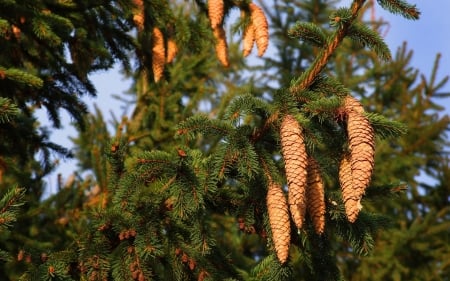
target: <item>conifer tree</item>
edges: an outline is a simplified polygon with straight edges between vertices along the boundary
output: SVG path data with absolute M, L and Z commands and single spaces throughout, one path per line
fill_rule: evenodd
M 33 259 L 54 246 L 59 249 L 60 242 L 67 236 L 56 236 L 64 232 L 60 225 L 54 223 L 55 215 L 42 214 L 47 207 L 41 200 L 45 190 L 44 177 L 52 171 L 57 163 L 56 157 L 71 157 L 70 151 L 58 144 L 58 140 L 50 140 L 51 128 L 42 126 L 37 120 L 36 112 L 41 108 L 46 112 L 52 128 L 62 128 L 60 114 L 64 111 L 68 112 L 73 120 L 81 125 L 87 108 L 80 97 L 88 95 L 95 95 L 96 91 L 88 76 L 94 71 L 109 69 L 115 61 L 122 61 L 125 69 L 129 69 L 128 52 L 133 45 L 132 37 L 128 33 L 132 26 L 129 16 L 130 4 L 120 5 L 112 1 L 89 3 L 85 1 L 1 1 L 0 2 L 0 105 L 2 109 L 0 115 L 0 127 L 1 142 L 0 147 L 0 193 L 4 194 L 13 186 L 24 188 L 26 204 L 22 208 L 14 228 L 14 234 L 0 241 L 0 248 L 9 250 L 14 257 L 20 252 L 33 253 Z M 20 265 L 13 259 L 0 267 L 0 280 L 15 279 L 25 271 L 23 265 L 27 259 L 23 258 Z M 13 118 L 8 114 L 12 109 L 16 112 Z M 119 19 L 116 14 L 124 14 Z
M 50 230 L 58 230 L 61 238 L 43 252 L 41 247 L 18 253 L 31 259 L 10 260 L 8 277 L 26 280 L 36 278 L 74 280 L 326 280 L 386 278 L 393 272 L 402 278 L 411 277 L 399 271 L 408 260 L 400 261 L 398 266 L 386 266 L 390 260 L 383 255 L 388 238 L 383 236 L 390 215 L 400 211 L 406 220 L 410 213 L 423 213 L 431 206 L 443 212 L 437 218 L 430 214 L 428 224 L 406 224 L 411 230 L 418 231 L 447 216 L 445 200 L 435 195 L 434 202 L 421 202 L 424 210 L 410 210 L 406 200 L 403 208 L 389 196 L 399 190 L 397 180 L 414 180 L 404 168 L 426 159 L 419 157 L 401 163 L 404 175 L 388 171 L 395 162 L 384 163 L 391 153 L 401 158 L 407 135 L 397 139 L 405 130 L 394 118 L 407 122 L 397 111 L 390 111 L 390 101 L 368 103 L 373 99 L 385 98 L 391 87 L 379 92 L 383 79 L 392 79 L 392 68 L 404 79 L 392 80 L 406 97 L 414 80 L 401 51 L 391 62 L 379 62 L 391 58 L 389 50 L 378 33 L 362 20 L 365 0 L 354 0 L 350 7 L 337 9 L 325 1 L 276 1 L 273 6 L 247 1 L 215 1 L 175 2 L 145 1 L 121 1 L 106 7 L 127 7 L 113 18 L 134 26 L 135 35 L 133 59 L 137 62 L 137 70 L 128 73 L 136 82 L 130 91 L 134 108 L 131 117 L 113 121 L 117 131 L 110 136 L 100 111 L 85 117 L 78 137 L 76 154 L 83 172 L 90 171 L 93 176 L 78 176 L 62 185 L 60 191 L 40 206 L 42 213 L 59 223 Z M 448 118 L 442 118 L 432 132 L 435 140 L 429 143 L 430 161 L 416 167 L 436 174 L 442 187 L 434 189 L 424 186 L 424 190 L 446 192 L 445 181 L 448 177 L 444 159 L 438 148 L 446 145 L 442 134 L 448 126 Z M 275 45 L 275 55 L 266 59 L 266 71 L 250 75 L 243 68 L 248 48 L 242 49 L 233 41 L 251 31 L 260 56 L 269 44 Z M 432 75 L 431 81 L 415 88 L 408 104 L 418 103 L 424 92 L 429 107 L 417 109 L 415 115 L 435 107 L 430 99 L 446 81 L 436 83 Z M 396 0 L 378 0 L 380 7 L 415 20 L 419 14 L 415 6 Z M 298 224 L 292 210 L 288 208 L 288 195 L 293 185 L 303 185 L 302 198 L 294 203 L 307 213 Z M 340 162 L 348 158 L 348 192 L 340 189 Z M 352 62 L 357 66 L 347 67 L 348 60 L 342 60 L 349 54 L 363 54 L 370 63 Z M 379 207 L 376 199 L 387 197 L 394 203 Z M 345 210 L 349 199 L 357 203 L 357 212 Z M 360 88 L 368 82 L 375 93 L 366 95 Z M 384 266 L 378 273 L 368 276 L 372 264 Z M 232 24 L 231 11 L 241 11 L 242 17 Z M 444 239 L 445 220 L 434 232 Z M 169 58 L 169 42 L 176 46 L 176 58 Z M 359 257 L 370 253 L 379 235 L 381 239 L 369 259 Z M 41 241 L 51 241 L 52 235 L 39 235 Z M 436 263 L 442 274 L 449 270 L 443 264 Z M 274 32 L 267 38 L 266 20 Z M 445 255 L 446 247 L 439 247 L 441 256 Z
M 449 126 L 449 117 L 443 114 L 440 99 L 448 99 L 448 93 L 441 91 L 448 81 L 448 77 L 438 81 L 439 54 L 431 74 L 422 73 L 410 65 L 413 52 L 407 49 L 405 45 L 400 47 L 389 63 L 382 63 L 372 50 L 363 47 L 367 44 L 345 39 L 328 65 L 333 67 L 326 71 L 334 75 L 359 98 L 370 112 L 373 123 L 385 122 L 377 113 L 381 113 L 386 117 L 402 122 L 404 127 L 401 131 L 406 132 L 396 139 L 386 135 L 377 137 L 375 170 L 371 186 L 367 190 L 363 201 L 364 209 L 388 215 L 391 227 L 388 231 L 380 231 L 373 242 L 369 241 L 367 246 L 375 244 L 374 248 L 369 257 L 360 257 L 351 250 L 351 258 L 347 258 L 349 247 L 341 248 L 336 254 L 342 258 L 339 264 L 346 280 L 444 280 L 449 266 L 439 263 L 448 257 L 448 246 L 435 246 L 446 244 L 446 233 L 448 217 L 448 210 L 439 204 L 431 203 L 428 194 L 440 194 L 441 201 L 448 201 L 448 188 L 444 188 L 440 183 L 444 174 L 448 147 L 445 134 Z M 302 9 L 295 10 L 291 17 L 287 17 L 285 22 L 280 20 L 277 14 L 291 6 L 290 2 L 280 1 L 276 9 L 266 9 L 274 12 L 269 21 L 276 26 L 278 61 L 268 57 L 267 70 L 274 75 L 266 75 L 268 79 L 259 81 L 283 81 L 291 73 L 293 68 L 307 63 L 306 54 L 311 54 L 313 50 L 304 49 L 298 54 L 291 49 L 295 43 L 284 35 L 293 24 L 300 18 L 313 21 L 324 26 L 327 22 L 326 13 L 316 12 L 325 10 L 326 4 L 322 1 L 309 1 L 300 3 Z M 365 23 L 381 33 L 386 23 L 373 18 Z M 428 180 L 435 180 L 439 183 L 435 186 L 418 181 L 417 174 L 428 173 Z M 368 1 L 361 16 L 369 9 L 380 9 L 374 1 Z M 322 36 L 308 36 L 305 40 L 312 42 L 322 42 Z M 423 259 L 407 258 L 417 256 L 417 244 L 420 244 Z M 434 228 L 429 234 L 419 234 L 418 229 Z M 303 33 L 312 28 L 306 24 Z M 424 213 L 416 212 L 418 204 Z M 424 211 L 437 209 L 436 213 Z M 419 135 L 421 140 L 419 145 L 417 141 Z M 276 71 L 269 70 L 276 67 Z

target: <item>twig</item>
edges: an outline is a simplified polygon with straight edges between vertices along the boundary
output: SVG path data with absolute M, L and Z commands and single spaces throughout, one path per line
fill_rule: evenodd
M 366 0 L 354 0 L 352 4 L 351 11 L 351 18 L 336 30 L 334 35 L 327 47 L 319 53 L 318 57 L 314 61 L 306 72 L 305 71 L 306 76 L 300 81 L 294 85 L 290 87 L 290 93 L 295 94 L 308 88 L 312 84 L 314 80 L 320 73 L 326 65 L 329 59 L 341 42 L 347 33 L 348 29 L 353 22 L 357 17 L 359 11 L 363 5 Z

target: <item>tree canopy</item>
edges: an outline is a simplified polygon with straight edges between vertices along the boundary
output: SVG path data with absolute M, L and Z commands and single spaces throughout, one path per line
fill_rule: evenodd
M 38 1 L 0 0 L 0 130 L 2 141 L 0 148 L 0 246 L 1 280 L 218 280 L 446 280 L 450 274 L 450 197 L 448 152 L 450 120 L 441 104 L 450 94 L 441 92 L 449 77 L 438 80 L 439 54 L 429 75 L 410 65 L 413 53 L 405 44 L 392 53 L 379 33 L 385 22 L 364 16 L 376 6 L 411 21 L 419 19 L 419 8 L 403 0 L 354 1 L 347 7 L 338 7 L 338 2 L 321 0 L 253 2 L 248 0 L 168 1 L 160 0 Z M 100 70 L 109 70 L 117 62 L 122 65 L 123 75 L 134 81 L 123 100 L 134 108 L 130 115 L 107 121 L 99 108 L 89 113 L 82 97 L 97 94 L 89 75 Z M 61 127 L 60 113 L 68 111 L 79 133 L 73 139 L 76 149 L 71 152 L 50 138 L 50 129 L 40 126 L 35 116 L 37 108 L 45 108 L 54 128 Z M 57 192 L 43 199 L 43 177 L 54 169 L 53 154 L 76 158 L 79 167 L 69 178 L 60 180 Z M 417 175 L 426 174 L 432 181 L 423 183 Z M 107 130 L 108 121 L 113 123 L 114 132 Z M 260 57 L 257 64 L 250 58 Z

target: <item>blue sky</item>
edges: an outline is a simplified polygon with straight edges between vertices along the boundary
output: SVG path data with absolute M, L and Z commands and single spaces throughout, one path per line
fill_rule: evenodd
M 442 78 L 447 75 L 450 75 L 450 17 L 447 12 L 450 11 L 450 0 L 411 0 L 407 1 L 416 5 L 422 13 L 420 21 L 410 21 L 400 16 L 391 14 L 385 11 L 378 5 L 375 6 L 376 16 L 382 18 L 390 23 L 389 29 L 385 37 L 386 42 L 393 53 L 404 41 L 408 41 L 408 49 L 414 50 L 414 55 L 412 61 L 412 66 L 419 69 L 426 75 L 430 74 L 437 52 L 442 54 L 438 78 Z M 118 68 L 111 71 L 96 74 L 92 76 L 94 82 L 98 90 L 98 97 L 85 99 L 86 103 L 92 108 L 94 103 L 98 105 L 102 110 L 106 119 L 110 117 L 110 111 L 113 111 L 115 115 L 120 117 L 124 112 L 120 107 L 121 103 L 111 97 L 112 94 L 116 95 L 120 95 L 129 88 L 130 82 L 124 80 L 118 73 Z M 65 146 L 69 148 L 74 147 L 67 137 L 76 135 L 75 131 L 70 125 L 70 120 L 64 112 L 63 120 L 66 125 L 62 130 L 55 131 L 52 135 L 52 140 L 57 143 Z M 61 164 L 58 170 L 47 179 L 49 192 L 56 191 L 56 183 L 57 173 L 61 173 L 66 178 L 75 168 L 75 162 L 70 160 L 60 159 Z M 447 111 L 450 115 L 450 99 L 447 99 Z M 349 0 L 343 0 L 341 6 L 348 6 Z M 450 84 L 446 86 L 446 92 L 450 92 Z M 40 114 L 45 120 L 46 114 Z

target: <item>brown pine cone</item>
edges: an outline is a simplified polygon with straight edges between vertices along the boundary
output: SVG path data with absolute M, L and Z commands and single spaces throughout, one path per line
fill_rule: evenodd
M 167 42 L 167 56 L 166 61 L 167 63 L 171 63 L 174 59 L 176 55 L 178 52 L 178 48 L 173 38 L 169 38 Z
M 214 29 L 220 26 L 222 26 L 222 22 L 224 14 L 224 4 L 223 0 L 208 0 L 208 15 L 212 29 Z
M 152 45 L 153 43 L 152 52 L 152 68 L 154 76 L 154 81 L 157 83 L 163 76 L 165 61 L 165 53 L 164 38 L 162 33 L 159 29 L 155 27 L 153 30 L 152 37 Z
M 286 175 L 289 189 L 288 200 L 290 211 L 294 222 L 299 230 L 302 228 L 306 209 L 306 194 L 305 189 L 307 178 L 307 156 L 302 129 L 295 118 L 291 115 L 286 115 L 282 121 L 280 130 L 282 151 L 285 164 Z
M 142 31 L 144 28 L 144 5 L 143 0 L 133 0 L 133 2 L 135 6 L 135 8 L 133 8 L 133 20 L 139 31 Z
M 277 257 L 281 263 L 285 263 L 289 255 L 290 237 L 290 223 L 289 218 L 288 207 L 285 196 L 281 187 L 281 186 L 275 183 L 271 182 L 268 187 L 267 198 L 266 196 L 268 213 L 270 225 L 272 231 L 273 241 Z
M 361 193 L 353 184 L 352 172 L 350 158 L 351 157 L 349 154 L 345 154 L 342 159 L 340 163 L 339 172 L 339 180 L 342 192 L 343 202 L 344 202 L 346 215 L 349 221 L 352 223 L 357 219 L 359 212 L 362 208 L 362 206 L 360 202 L 361 198 Z
M 244 57 L 246 57 L 251 53 L 255 40 L 255 29 L 252 23 L 250 22 L 247 26 L 244 32 L 243 39 L 243 53 Z
M 229 65 L 228 52 L 228 48 L 226 40 L 226 34 L 224 29 L 220 26 L 213 30 L 215 38 L 216 38 L 216 43 L 215 48 L 217 57 L 223 66 L 228 67 Z
M 317 234 L 323 234 L 325 227 L 325 214 L 326 210 L 325 201 L 325 195 L 324 186 L 320 172 L 320 168 L 317 162 L 314 158 L 310 157 L 308 158 L 307 179 L 307 186 L 306 197 L 307 209 L 312 220 L 315 230 Z
M 255 38 L 258 51 L 258 56 L 262 56 L 265 52 L 268 46 L 269 42 L 269 34 L 268 23 L 264 11 L 260 7 L 253 3 L 250 3 L 249 6 L 251 17 L 253 27 L 254 25 Z
M 350 159 L 352 178 L 352 184 L 354 192 L 353 196 L 358 200 L 358 204 L 370 182 L 374 167 L 375 145 L 375 140 L 373 128 L 364 113 L 364 109 L 360 102 L 351 96 L 347 96 L 344 101 L 344 108 L 347 118 L 347 130 L 349 141 Z

